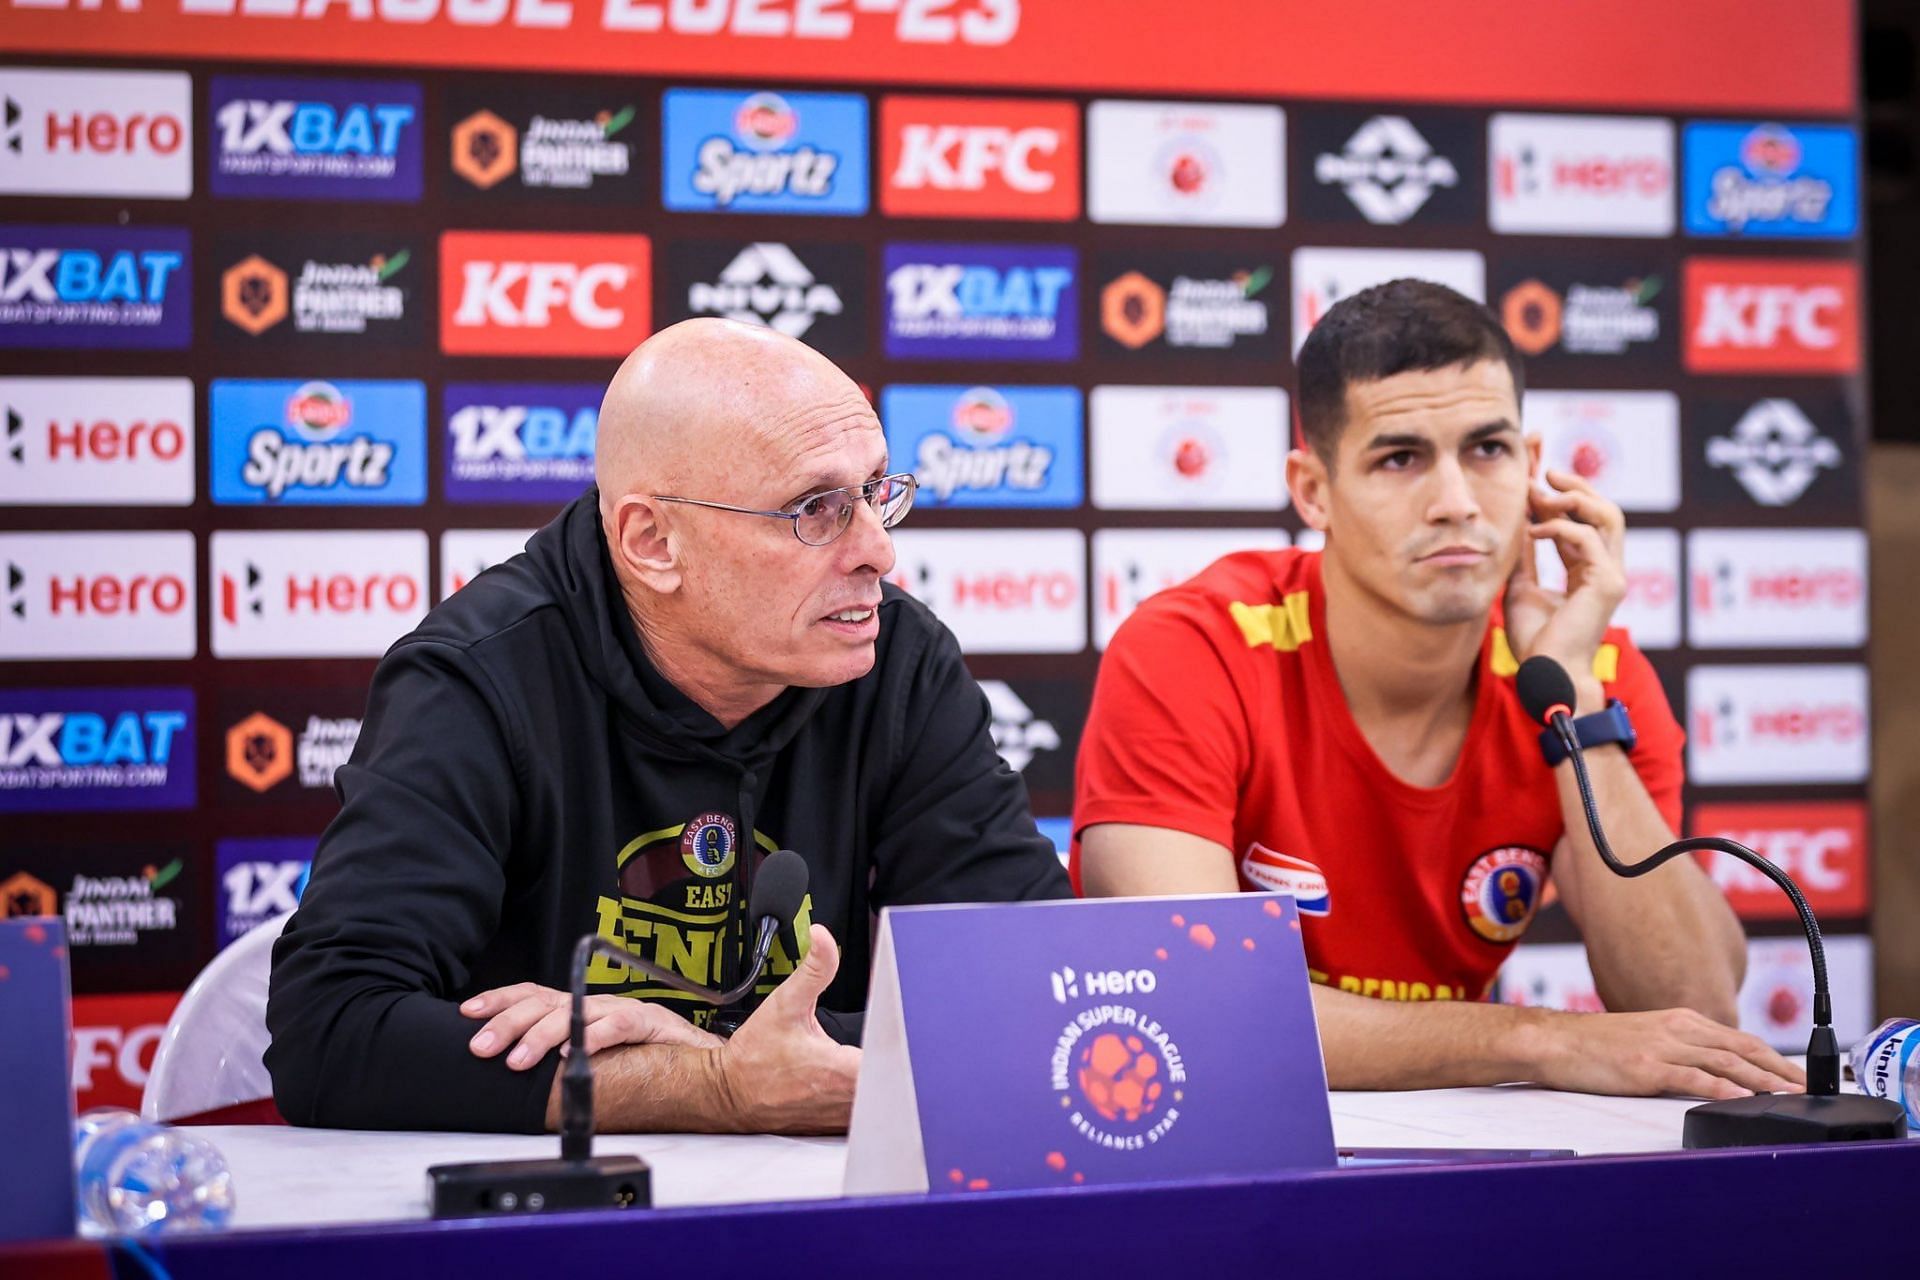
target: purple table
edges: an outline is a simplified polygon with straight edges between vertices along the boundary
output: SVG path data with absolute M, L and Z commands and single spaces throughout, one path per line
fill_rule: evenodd
M 71 1244 L 0 1253 L 0 1276 L 41 1274 L 29 1261 L 71 1276 L 272 1277 L 283 1280 L 520 1276 L 741 1276 L 950 1277 L 961 1280 L 1020 1275 L 1186 1280 L 1194 1275 L 1589 1276 L 1819 1274 L 1887 1259 L 1920 1188 L 1920 1141 L 1412 1169 L 1352 1170 L 1264 1180 L 714 1208 L 235 1234 L 153 1244 L 148 1262 L 116 1248 L 109 1273 L 102 1245 Z

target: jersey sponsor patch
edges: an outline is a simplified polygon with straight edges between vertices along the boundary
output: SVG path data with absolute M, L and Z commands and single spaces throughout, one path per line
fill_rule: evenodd
M 1469 865 L 1461 884 L 1461 904 L 1467 923 L 1478 936 L 1491 943 L 1504 944 L 1522 936 L 1538 908 L 1547 879 L 1548 865 L 1545 853 L 1525 846 L 1504 846 L 1482 853 Z
M 1255 841 L 1248 848 L 1241 860 L 1242 875 L 1250 882 L 1264 889 L 1293 896 L 1300 915 L 1322 917 L 1330 914 L 1330 892 L 1326 876 L 1319 866 L 1305 860 L 1276 852 Z

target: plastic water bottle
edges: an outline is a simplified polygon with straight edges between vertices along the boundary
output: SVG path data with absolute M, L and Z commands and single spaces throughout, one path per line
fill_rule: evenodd
M 1911 1131 L 1920 1135 L 1920 1019 L 1890 1018 L 1852 1048 L 1850 1059 L 1856 1082 L 1863 1093 L 1873 1096 L 1891 1098 L 1904 1106 Z
M 148 1123 L 132 1112 L 118 1109 L 95 1109 L 82 1114 L 76 1125 L 74 1152 L 81 1226 L 113 1234 L 193 1231 L 223 1227 L 230 1220 L 235 1204 L 230 1170 L 223 1156 L 211 1143 L 168 1126 Z

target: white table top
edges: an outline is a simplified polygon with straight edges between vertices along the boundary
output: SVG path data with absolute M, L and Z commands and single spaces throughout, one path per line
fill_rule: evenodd
M 261 1126 L 205 1126 L 190 1130 L 211 1140 L 227 1156 L 238 1196 L 234 1227 L 287 1227 L 425 1219 L 428 1215 L 427 1167 L 433 1164 L 557 1156 L 555 1136 L 338 1131 Z M 1561 1148 L 1588 1155 L 1679 1150 L 1682 1116 L 1696 1100 L 1597 1097 L 1519 1086 L 1397 1093 L 1334 1093 L 1331 1107 L 1336 1143 L 1346 1147 Z M 652 1166 L 654 1205 L 670 1207 L 839 1197 L 845 1158 L 845 1139 L 691 1135 L 605 1136 L 595 1138 L 595 1154 L 638 1154 Z

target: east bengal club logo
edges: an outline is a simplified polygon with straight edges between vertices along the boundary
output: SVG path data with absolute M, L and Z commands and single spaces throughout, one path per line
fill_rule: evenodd
M 1469 865 L 1462 880 L 1460 896 L 1465 920 L 1477 936 L 1490 943 L 1502 944 L 1514 941 L 1524 933 L 1537 910 L 1547 880 L 1548 864 L 1545 853 L 1525 846 L 1502 846 L 1481 854 Z
M 737 844 L 737 829 L 732 817 L 719 813 L 705 813 L 688 822 L 681 838 L 681 857 L 688 869 L 700 878 L 713 879 L 726 875 L 734 867 Z

